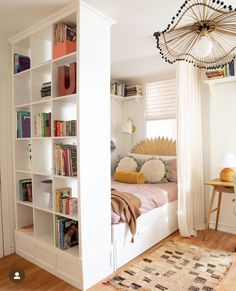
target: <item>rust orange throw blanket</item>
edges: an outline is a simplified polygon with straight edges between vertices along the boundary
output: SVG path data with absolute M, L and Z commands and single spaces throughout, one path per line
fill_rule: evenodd
M 134 196 L 133 194 L 125 192 L 121 192 L 114 189 L 111 189 L 111 200 L 112 210 L 117 214 L 121 216 L 121 221 L 123 222 L 127 222 L 129 226 L 132 235 L 132 239 L 131 242 L 135 241 L 133 240 L 134 236 L 136 232 L 136 220 L 140 215 L 140 211 L 139 209 L 141 205 L 141 203 L 140 199 Z M 126 219 L 122 219 L 122 217 L 124 218 Z

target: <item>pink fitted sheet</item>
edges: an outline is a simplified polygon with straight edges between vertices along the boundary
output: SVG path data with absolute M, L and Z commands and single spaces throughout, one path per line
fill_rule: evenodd
M 178 193 L 177 188 L 177 183 L 173 182 L 153 184 L 132 184 L 117 182 L 112 179 L 111 183 L 111 187 L 119 191 L 124 192 L 128 192 L 139 198 L 141 201 L 141 205 L 140 210 L 141 214 L 145 213 L 155 208 L 160 207 L 169 202 L 177 200 Z M 112 224 L 116 224 L 120 222 L 121 218 L 120 216 L 112 211 L 112 215 L 111 220 L 112 220 Z

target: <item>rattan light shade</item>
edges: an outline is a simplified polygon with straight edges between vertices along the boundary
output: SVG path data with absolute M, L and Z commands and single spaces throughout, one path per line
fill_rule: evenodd
M 190 0 L 184 2 L 165 30 L 161 32 L 155 32 L 154 35 L 157 41 L 157 47 L 165 61 L 171 63 L 171 64 L 177 61 L 187 61 L 201 68 L 214 68 L 222 66 L 234 59 L 236 47 L 236 10 L 231 5 L 227 6 L 224 2 L 217 0 Z M 212 50 L 208 56 L 199 56 L 196 51 L 196 44 L 201 38 L 204 30 L 208 39 L 212 45 Z

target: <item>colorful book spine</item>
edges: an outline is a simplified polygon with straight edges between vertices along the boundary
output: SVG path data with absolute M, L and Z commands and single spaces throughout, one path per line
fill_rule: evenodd
M 33 118 L 34 130 L 34 136 L 39 137 L 50 137 L 51 135 L 51 112 L 45 113 L 44 111 L 43 113 L 35 114 Z
M 17 138 L 29 138 L 31 135 L 31 129 L 30 124 L 31 116 L 29 111 L 17 111 Z
M 63 121 L 61 120 L 54 120 L 54 136 L 76 136 L 76 130 L 77 124 L 76 120 Z
M 54 162 L 55 166 L 54 169 L 55 175 L 70 176 L 77 176 L 77 150 L 76 145 L 71 145 L 55 144 L 54 149 Z

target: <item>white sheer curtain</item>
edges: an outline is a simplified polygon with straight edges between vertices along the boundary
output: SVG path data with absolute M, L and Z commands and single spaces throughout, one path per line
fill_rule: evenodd
M 203 174 L 202 138 L 201 117 L 201 74 L 200 69 L 195 68 L 191 63 L 179 62 L 177 70 L 177 154 L 178 160 L 177 164 L 178 170 L 178 214 L 179 228 L 181 236 L 188 237 L 192 235 L 196 235 L 196 231 L 199 230 L 204 229 L 204 197 Z

